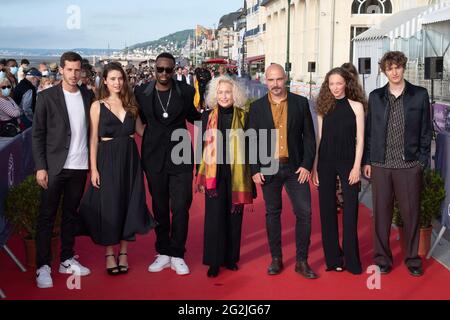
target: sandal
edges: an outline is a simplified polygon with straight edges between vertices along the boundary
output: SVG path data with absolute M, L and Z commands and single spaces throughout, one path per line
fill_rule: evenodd
M 118 266 L 113 267 L 107 268 L 106 269 L 107 273 L 110 275 L 118 275 L 120 272 L 120 270 Z M 115 255 L 113 254 L 108 254 L 110 255 L 105 255 L 106 258 L 111 257 L 115 257 Z
M 124 274 L 128 272 L 129 266 L 127 265 L 122 265 L 118 264 L 118 268 L 120 273 Z M 127 253 L 119 253 L 118 256 L 118 260 L 117 260 L 119 264 L 119 257 L 123 255 L 126 256 L 127 256 Z

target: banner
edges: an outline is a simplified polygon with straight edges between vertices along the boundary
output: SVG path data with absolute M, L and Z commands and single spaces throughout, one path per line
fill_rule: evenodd
M 4 218 L 4 208 L 6 196 L 10 188 L 22 182 L 25 177 L 33 173 L 34 169 L 34 163 L 32 158 L 31 127 L 21 134 L 13 138 L 0 138 L 0 244 L 6 243 L 8 233 L 7 226 L 7 222 Z

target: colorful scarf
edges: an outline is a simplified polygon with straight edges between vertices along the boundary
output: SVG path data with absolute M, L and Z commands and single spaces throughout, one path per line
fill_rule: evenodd
M 224 143 L 228 142 L 230 146 L 230 157 L 233 163 L 230 163 L 231 171 L 232 204 L 251 204 L 253 201 L 252 182 L 249 164 L 244 164 L 245 153 L 244 156 L 240 150 L 245 150 L 245 139 L 240 139 L 236 130 L 244 130 L 245 122 L 247 116 L 247 112 L 238 108 L 234 109 L 229 139 L 224 139 Z M 218 126 L 219 108 L 215 107 L 209 115 L 206 131 L 205 141 L 202 159 L 197 177 L 197 184 L 205 187 L 206 191 L 214 193 L 217 188 L 217 138 Z

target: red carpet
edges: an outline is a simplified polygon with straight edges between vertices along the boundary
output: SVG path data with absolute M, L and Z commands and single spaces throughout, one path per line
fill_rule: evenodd
M 108 276 L 104 268 L 104 249 L 95 245 L 86 237 L 77 239 L 76 250 L 81 262 L 91 268 L 92 274 L 81 279 L 81 290 L 68 290 L 66 284 L 67 276 L 57 274 L 57 262 L 53 266 L 54 287 L 50 289 L 38 289 L 35 284 L 35 276 L 34 269 L 22 274 L 5 252 L 0 252 L 0 287 L 11 300 L 27 299 L 146 299 L 189 300 L 206 299 L 210 300 L 223 299 L 291 300 L 316 299 L 450 299 L 450 272 L 433 259 L 424 261 L 425 275 L 419 278 L 411 277 L 403 264 L 396 232 L 393 232 L 391 241 L 395 262 L 394 269 L 389 275 L 381 277 L 381 290 L 369 290 L 366 284 L 369 274 L 355 276 L 348 273 L 333 273 L 325 272 L 323 253 L 321 240 L 317 190 L 313 189 L 313 212 L 312 233 L 309 262 L 312 268 L 318 272 L 320 278 L 316 280 L 307 280 L 294 272 L 295 259 L 294 216 L 286 194 L 284 196 L 282 220 L 283 226 L 283 249 L 285 269 L 279 276 L 267 276 L 266 270 L 270 257 L 265 228 L 265 213 L 261 190 L 254 206 L 254 212 L 245 213 L 243 226 L 240 268 L 237 272 L 222 270 L 218 278 L 212 279 L 206 277 L 207 266 L 202 265 L 202 254 L 204 203 L 203 195 L 195 194 L 190 213 L 189 235 L 187 245 L 186 261 L 191 269 L 191 274 L 187 276 L 177 276 L 174 271 L 167 269 L 159 273 L 148 273 L 147 268 L 154 258 L 154 231 L 130 244 L 129 254 L 130 274 L 114 277 Z M 359 225 L 360 251 L 364 269 L 371 265 L 372 247 L 372 237 L 370 211 L 361 205 Z M 21 239 L 14 237 L 7 243 L 21 261 L 24 261 L 24 251 Z

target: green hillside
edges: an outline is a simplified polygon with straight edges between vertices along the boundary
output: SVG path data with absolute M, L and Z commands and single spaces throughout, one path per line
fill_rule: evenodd
M 192 29 L 187 29 L 189 30 L 185 30 L 174 33 L 161 38 L 157 40 L 140 43 L 134 45 L 128 48 L 131 49 L 145 48 L 150 47 L 155 48 L 162 45 L 162 46 L 166 45 L 171 42 L 178 43 L 180 47 L 181 46 L 184 46 L 189 36 L 193 37 L 193 34 L 194 30 Z

